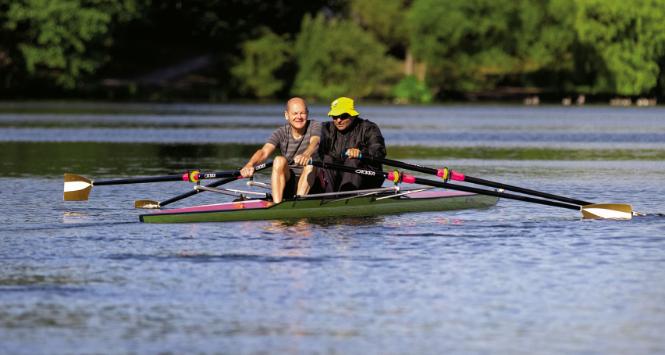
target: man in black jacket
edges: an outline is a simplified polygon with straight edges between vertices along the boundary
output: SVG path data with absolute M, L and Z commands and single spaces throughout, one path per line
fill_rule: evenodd
M 357 159 L 361 154 L 366 157 L 383 158 L 387 155 L 384 139 L 378 126 L 374 123 L 359 117 L 359 113 L 354 108 L 354 101 L 346 97 L 340 97 L 332 102 L 331 109 L 328 114 L 333 120 L 322 124 L 321 142 L 319 146 L 319 154 L 325 163 L 333 163 L 358 168 L 382 171 L 381 164 L 372 165 Z M 326 192 L 336 192 L 380 187 L 384 181 L 382 176 L 373 177 L 327 169 L 322 169 L 323 183 Z

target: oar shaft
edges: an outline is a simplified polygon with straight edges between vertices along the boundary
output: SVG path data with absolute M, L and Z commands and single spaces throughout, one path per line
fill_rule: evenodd
M 133 184 L 142 183 L 160 182 L 173 181 L 182 181 L 182 175 L 166 175 L 164 176 L 149 177 L 139 178 L 115 179 L 111 180 L 103 180 L 99 181 L 95 180 L 93 182 L 93 186 L 110 185 Z
M 414 182 L 418 184 L 433 186 L 474 193 L 495 196 L 501 198 L 509 199 L 540 204 L 545 205 L 570 209 L 579 211 L 580 207 L 576 205 L 541 199 L 525 196 L 491 190 L 480 189 L 468 186 L 447 183 L 445 182 L 429 180 L 405 174 L 405 177 L 412 177 Z
M 458 172 L 450 169 L 451 178 L 452 180 L 463 181 L 480 185 L 487 186 L 540 197 L 580 205 L 588 205 L 593 203 L 591 202 L 585 201 L 552 194 L 544 192 L 496 182 L 470 176 Z M 419 165 L 406 163 L 399 161 L 388 159 L 361 157 L 362 160 L 378 163 L 433 175 L 440 176 L 440 169 L 435 169 Z
M 372 158 L 362 156 L 361 160 L 377 163 L 384 164 L 389 166 L 402 168 L 420 172 L 433 175 L 437 175 L 439 170 L 432 168 L 423 166 L 415 164 L 410 164 L 395 160 L 389 159 Z
M 499 188 L 506 190 L 517 192 L 530 195 L 537 196 L 550 199 L 559 201 L 566 202 L 578 205 L 588 205 L 593 203 L 585 201 L 552 194 L 544 192 L 520 187 L 486 180 L 466 175 L 464 181 L 475 184 Z
M 239 170 L 234 170 L 230 171 L 210 172 L 201 172 L 197 171 L 187 172 L 180 174 L 147 177 L 129 178 L 123 179 L 103 180 L 99 181 L 95 180 L 91 183 L 95 186 L 108 185 L 134 184 L 145 183 L 175 181 L 182 181 L 195 182 L 204 179 L 210 179 L 232 177 L 238 176 L 240 174 Z
M 446 182 L 429 180 L 420 178 L 407 174 L 402 174 L 400 181 L 407 183 L 414 183 L 431 186 L 445 188 L 449 189 L 486 195 L 502 198 L 522 201 L 551 206 L 575 210 L 580 211 L 580 206 L 553 201 L 534 198 L 525 196 L 490 190 L 481 189 L 468 186 L 452 184 Z M 395 177 L 393 173 L 374 171 L 320 162 L 314 161 L 311 165 L 326 169 L 334 169 L 366 176 L 382 176 L 391 182 Z
M 161 202 L 159 202 L 159 206 L 162 207 L 178 201 L 189 197 L 204 191 L 205 190 L 192 189 L 192 190 L 177 196 L 171 198 Z M 237 180 L 237 177 L 231 177 L 222 179 L 204 186 L 208 187 L 216 187 L 227 183 L 232 181 Z

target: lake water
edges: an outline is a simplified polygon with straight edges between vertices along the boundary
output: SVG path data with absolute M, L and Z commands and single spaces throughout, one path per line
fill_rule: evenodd
M 497 354 L 660 354 L 665 353 L 665 216 L 665 108 L 470 106 L 371 106 L 358 103 L 358 112 L 382 126 L 390 157 L 435 167 L 445 165 L 474 176 L 590 201 L 627 203 L 648 215 L 628 221 L 582 220 L 576 211 L 505 200 L 489 209 L 362 218 L 167 225 L 140 224 L 132 202 L 137 199 L 163 200 L 190 189 L 184 182 L 95 187 L 88 202 L 62 202 L 62 173 L 73 171 L 96 179 L 174 173 L 194 167 L 212 170 L 238 168 L 282 120 L 281 105 L 193 105 L 5 103 L 0 104 L 0 284 L 0 354 L 256 353 Z M 177 203 L 184 206 L 231 199 L 204 193 Z M 326 106 L 312 106 L 312 119 L 325 119 Z

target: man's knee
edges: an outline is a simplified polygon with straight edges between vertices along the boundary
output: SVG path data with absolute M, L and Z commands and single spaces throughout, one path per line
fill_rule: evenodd
M 286 158 L 282 156 L 278 156 L 274 158 L 273 163 L 273 172 L 284 172 L 287 170 L 288 166 L 288 162 Z

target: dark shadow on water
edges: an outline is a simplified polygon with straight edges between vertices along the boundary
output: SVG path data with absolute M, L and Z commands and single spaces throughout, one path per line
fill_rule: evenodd
M 276 220 L 270 225 L 277 228 L 281 227 L 285 228 L 296 227 L 305 227 L 310 226 L 327 227 L 340 225 L 349 226 L 371 226 L 380 224 L 384 222 L 385 218 L 381 216 L 372 216 L 368 217 L 346 217 L 338 218 L 340 217 L 332 218 L 305 218 L 282 220 Z
M 235 169 L 242 165 L 261 144 L 245 144 L 231 143 L 209 144 L 76 142 L 20 142 L 6 141 L 0 143 L 0 177 L 14 177 L 37 176 L 59 177 L 66 172 L 81 174 L 91 174 L 95 177 L 124 175 L 133 176 L 151 174 L 167 174 L 189 169 Z M 390 145 L 390 157 L 396 159 L 431 159 L 440 158 L 522 160 L 665 160 L 665 150 L 641 149 L 600 149 L 501 148 L 481 147 L 468 148 L 462 147 L 431 147 Z
M 180 261 L 200 263 L 206 263 L 229 262 L 229 263 L 242 262 L 271 263 L 293 262 L 314 263 L 322 263 L 332 258 L 328 257 L 287 256 L 285 256 L 245 254 L 199 254 L 201 253 L 192 254 L 183 252 L 179 254 L 162 256 L 138 254 L 114 254 L 107 256 L 108 259 L 115 260 L 133 260 L 146 261 L 167 262 Z
M 74 287 L 63 286 L 57 285 L 31 285 L 27 286 L 12 286 L 10 287 L 0 286 L 0 292 L 11 292 L 18 293 L 31 292 L 35 292 L 46 293 L 50 295 L 55 295 L 66 296 L 75 293 L 80 293 L 86 291 L 86 288 Z
M 161 144 L 133 143 L 52 142 L 0 142 L 0 176 L 7 177 L 42 176 L 61 176 L 66 172 L 81 174 L 93 174 L 101 176 L 124 175 L 134 176 L 143 174 L 166 173 L 194 168 L 207 169 L 230 169 L 237 168 L 257 149 L 257 145 L 233 144 Z

